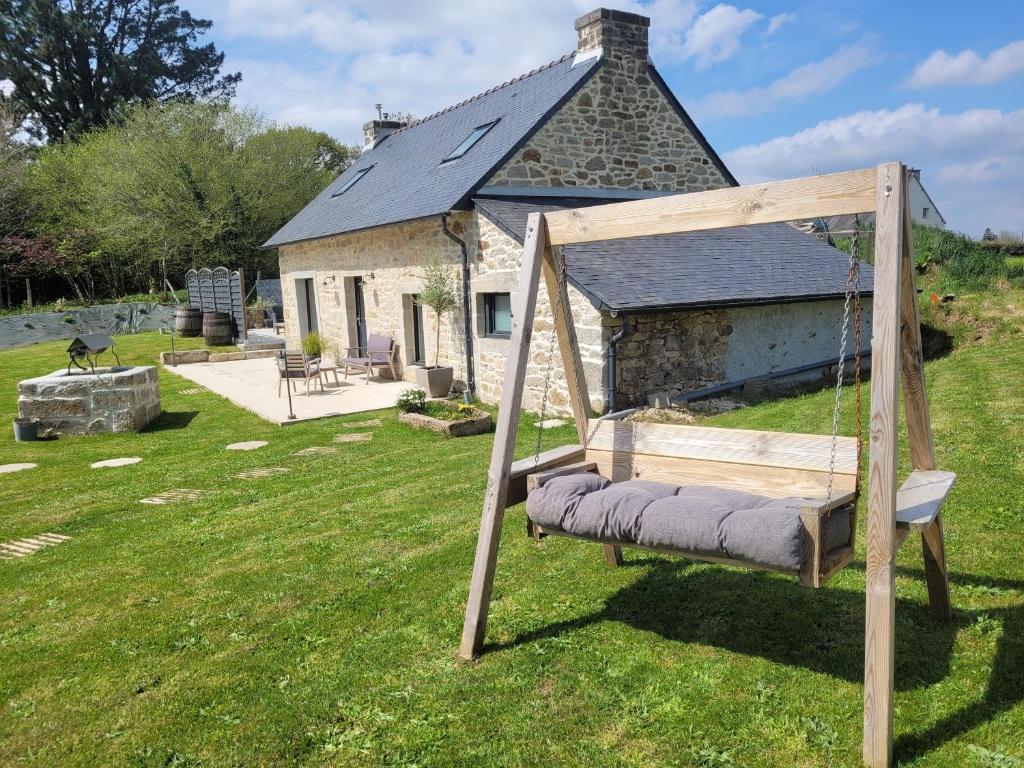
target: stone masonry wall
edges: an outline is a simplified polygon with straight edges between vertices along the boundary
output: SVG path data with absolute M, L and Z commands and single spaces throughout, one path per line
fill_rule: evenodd
M 483 334 L 483 293 L 509 291 L 515 304 L 523 246 L 502 231 L 484 216 L 476 215 L 468 238 L 473 266 L 471 281 L 474 307 L 476 375 L 479 398 L 485 402 L 495 403 L 499 402 L 511 341 L 504 339 L 486 338 Z M 568 292 L 592 405 L 599 412 L 603 409 L 604 391 L 604 371 L 601 314 L 577 289 L 570 285 Z M 545 284 L 541 278 L 531 342 L 530 361 L 526 375 L 522 408 L 535 412 L 539 411 L 543 395 L 545 374 L 548 367 L 553 315 Z M 567 386 L 562 363 L 556 342 L 550 377 L 547 412 L 551 414 L 566 414 L 570 412 Z
M 606 56 L 599 69 L 581 89 L 487 183 L 500 186 L 595 187 L 653 190 L 699 191 L 729 186 L 727 181 L 651 77 L 646 59 L 623 56 L 610 58 Z
M 630 321 L 630 331 L 617 345 L 617 390 L 616 409 L 647 404 L 647 394 L 668 391 L 674 394 L 725 382 L 726 359 L 733 330 L 728 313 L 722 310 L 700 310 L 633 316 Z M 604 317 L 604 334 L 606 342 L 622 328 L 622 318 Z
M 407 311 L 406 297 L 422 290 L 422 267 L 436 259 L 450 265 L 458 285 L 461 280 L 461 255 L 457 246 L 443 234 L 439 216 L 280 247 L 281 286 L 284 304 L 286 344 L 290 348 L 298 348 L 300 341 L 296 307 L 295 282 L 298 277 L 313 276 L 320 331 L 334 347 L 327 356 L 334 359 L 355 343 L 354 306 L 351 279 L 357 275 L 364 280 L 364 299 L 368 333 L 390 336 L 396 341 L 400 377 L 413 382 L 415 374 L 408 364 L 411 333 L 411 317 Z M 463 325 L 461 308 L 441 322 L 439 364 L 453 366 L 457 381 L 465 382 Z M 428 362 L 432 364 L 435 357 L 436 318 L 431 310 L 424 308 L 424 337 Z M 456 232 L 465 232 L 471 214 L 460 214 L 451 218 L 450 227 Z

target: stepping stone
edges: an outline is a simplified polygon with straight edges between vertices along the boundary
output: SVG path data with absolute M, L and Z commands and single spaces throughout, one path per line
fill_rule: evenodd
M 39 465 L 35 463 L 15 463 L 11 464 L 0 465 L 0 474 L 14 473 L 15 472 L 36 468 Z
M 181 395 L 194 395 L 203 393 L 209 391 L 205 388 L 201 387 L 194 387 L 178 391 Z
M 26 556 L 48 546 L 55 546 L 71 538 L 64 535 L 52 533 L 44 533 L 32 537 L 0 543 L 0 559 L 9 559 Z
M 563 419 L 551 418 L 536 423 L 532 426 L 542 429 L 549 429 L 562 426 L 566 423 Z
M 140 500 L 140 503 L 151 505 L 164 505 L 179 502 L 186 502 L 197 501 L 203 495 L 203 491 L 187 489 L 171 489 L 155 496 L 145 498 Z
M 268 441 L 254 440 L 233 443 L 226 446 L 226 450 L 248 451 L 255 450 L 268 445 Z
M 341 443 L 366 442 L 371 441 L 374 433 L 352 433 L 348 434 L 339 434 L 334 437 L 334 442 Z
M 375 418 L 367 420 L 349 423 L 341 425 L 344 428 L 364 428 L 381 426 L 382 422 L 379 418 Z
M 337 452 L 337 449 L 333 447 L 321 446 L 310 446 L 312 447 L 305 448 L 295 452 L 291 455 L 296 456 L 300 456 L 322 454 L 332 454 Z
M 267 467 L 244 471 L 231 476 L 237 478 L 247 480 L 263 478 L 285 473 L 290 472 L 290 469 L 281 467 Z
M 122 457 L 94 462 L 90 466 L 95 469 L 110 467 L 118 467 L 132 465 L 142 462 L 142 458 L 138 457 Z

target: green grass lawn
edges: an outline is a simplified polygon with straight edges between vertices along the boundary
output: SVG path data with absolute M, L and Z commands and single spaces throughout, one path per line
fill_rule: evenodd
M 331 442 L 365 414 L 275 428 L 213 394 L 181 395 L 193 383 L 161 370 L 162 417 L 144 433 L 15 444 L 8 425 L 16 410 L 16 381 L 58 368 L 65 341 L 0 353 L 0 463 L 37 461 L 39 469 L 0 477 L 0 541 L 54 531 L 73 538 L 27 557 L 0 562 L 0 765 L 389 765 L 860 766 L 864 593 L 863 553 L 824 590 L 810 590 L 782 577 L 627 552 L 625 568 L 606 568 L 599 547 L 565 540 L 528 541 L 521 507 L 507 515 L 485 653 L 474 665 L 456 658 L 492 435 L 451 440 L 403 427 L 388 410 L 370 443 Z M 930 619 L 918 540 L 910 539 L 899 555 L 896 663 L 896 751 L 904 766 L 1019 766 L 1024 756 L 1024 393 L 1024 345 L 1019 336 L 961 349 L 927 366 L 939 463 L 961 475 L 945 516 L 956 623 L 942 626 Z M 831 393 L 819 392 L 726 414 L 714 420 L 722 425 L 828 433 Z M 118 340 L 123 361 L 152 361 L 168 338 L 150 334 Z M 208 492 L 197 502 L 155 507 L 137 501 L 173 487 Z M 291 472 L 249 482 L 231 474 L 265 466 L 287 467 Z M 141 465 L 90 471 L 90 461 L 141 455 Z M 230 441 L 266 439 L 271 445 L 250 454 L 224 451 Z M 574 440 L 571 426 L 545 433 L 546 446 Z M 337 453 L 295 457 L 293 451 L 314 445 L 337 446 Z M 534 431 L 523 426 L 519 455 L 531 452 Z

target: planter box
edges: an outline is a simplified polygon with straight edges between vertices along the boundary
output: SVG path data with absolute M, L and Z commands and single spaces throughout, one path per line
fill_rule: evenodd
M 415 376 L 417 384 L 422 388 L 426 390 L 431 398 L 446 398 L 450 392 L 453 380 L 453 368 L 446 366 L 436 367 L 419 367 L 415 369 Z
M 415 428 L 427 429 L 454 437 L 466 436 L 480 434 L 490 431 L 492 427 L 492 420 L 490 414 L 481 412 L 478 416 L 469 419 L 457 420 L 445 420 L 418 413 L 400 413 L 398 417 L 399 421 Z

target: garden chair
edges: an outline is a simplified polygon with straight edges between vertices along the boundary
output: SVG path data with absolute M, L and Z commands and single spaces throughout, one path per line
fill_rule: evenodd
M 321 391 L 324 391 L 320 368 L 320 359 L 308 357 L 301 351 L 286 351 L 279 352 L 278 363 L 279 380 L 278 385 L 278 398 L 281 394 L 281 383 L 287 380 L 296 392 L 294 384 L 296 379 L 304 379 L 306 386 L 306 397 L 310 395 L 310 380 L 314 381 L 320 384 Z
M 368 383 L 374 368 L 389 368 L 393 380 L 398 380 L 395 365 L 395 357 L 396 349 L 393 338 L 374 334 L 368 336 L 366 347 L 349 347 L 345 356 L 339 361 L 345 368 L 345 378 L 347 379 L 350 368 L 366 372 L 366 383 Z

